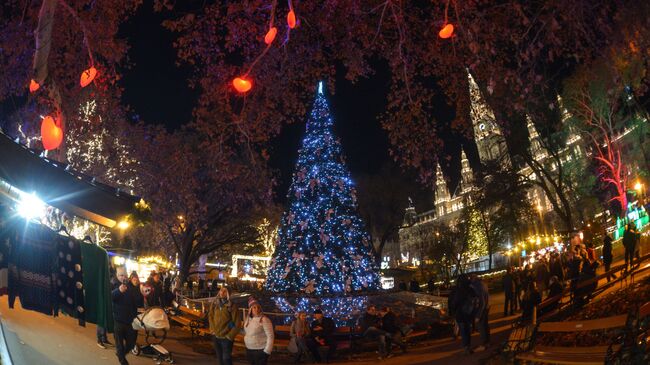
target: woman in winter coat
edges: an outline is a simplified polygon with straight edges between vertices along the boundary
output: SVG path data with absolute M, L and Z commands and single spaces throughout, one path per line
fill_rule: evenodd
M 217 296 L 209 306 L 208 317 L 209 328 L 213 338 L 213 344 L 219 365 L 232 365 L 232 351 L 235 337 L 239 333 L 241 326 L 241 317 L 239 309 L 235 304 L 231 302 L 229 290 L 224 286 L 218 292 Z
M 244 330 L 245 334 L 244 339 L 247 357 L 251 365 L 266 365 L 273 348 L 274 338 L 274 331 L 273 326 L 269 318 L 264 315 L 260 304 L 257 301 L 253 300 L 249 302 L 250 313 L 247 317 L 244 324 Z
M 310 334 L 310 326 L 307 321 L 307 317 L 305 311 L 300 311 L 297 315 L 296 319 L 291 323 L 290 332 L 291 341 L 295 341 L 297 351 L 295 358 L 295 364 L 299 363 L 303 355 L 308 353 L 307 340 Z

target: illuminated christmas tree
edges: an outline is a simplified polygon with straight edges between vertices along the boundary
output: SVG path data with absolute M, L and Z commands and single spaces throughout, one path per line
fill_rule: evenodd
M 377 266 L 374 261 L 370 238 L 357 211 L 356 192 L 343 156 L 340 143 L 333 134 L 333 122 L 321 82 L 318 86 L 318 90 L 296 166 L 288 196 L 289 207 L 282 219 L 276 249 L 267 274 L 266 289 L 273 292 L 304 292 L 310 294 L 341 293 L 375 290 L 380 286 Z

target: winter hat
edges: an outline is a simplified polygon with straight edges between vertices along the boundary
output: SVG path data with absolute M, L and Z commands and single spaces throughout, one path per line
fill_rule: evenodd
M 248 307 L 251 308 L 256 305 L 260 305 L 261 306 L 254 296 L 250 296 L 248 299 Z

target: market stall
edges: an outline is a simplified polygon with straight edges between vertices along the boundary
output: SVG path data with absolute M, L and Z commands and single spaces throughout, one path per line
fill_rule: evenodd
M 53 316 L 63 313 L 77 319 L 82 327 L 87 321 L 111 330 L 113 323 L 110 294 L 108 253 L 89 238 L 81 239 L 70 233 L 72 227 L 68 225 L 72 218 L 77 218 L 89 224 L 108 228 L 124 228 L 128 223 L 129 216 L 135 212 L 138 204 L 144 205 L 139 198 L 95 181 L 95 179 L 75 171 L 68 166 L 44 157 L 37 151 L 15 142 L 8 135 L 0 134 L 0 294 L 8 294 L 10 308 L 14 307 L 15 299 L 19 298 L 22 308 Z

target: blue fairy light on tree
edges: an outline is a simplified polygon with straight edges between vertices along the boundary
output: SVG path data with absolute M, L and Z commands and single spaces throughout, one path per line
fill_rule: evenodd
M 304 293 L 316 295 L 334 293 L 348 293 L 375 290 L 380 288 L 378 268 L 375 262 L 370 238 L 358 213 L 355 187 L 346 166 L 340 143 L 333 133 L 333 122 L 323 88 L 323 83 L 319 81 L 317 94 L 307 125 L 307 129 L 299 155 L 288 196 L 289 206 L 282 219 L 276 249 L 267 273 L 266 290 L 280 293 Z

